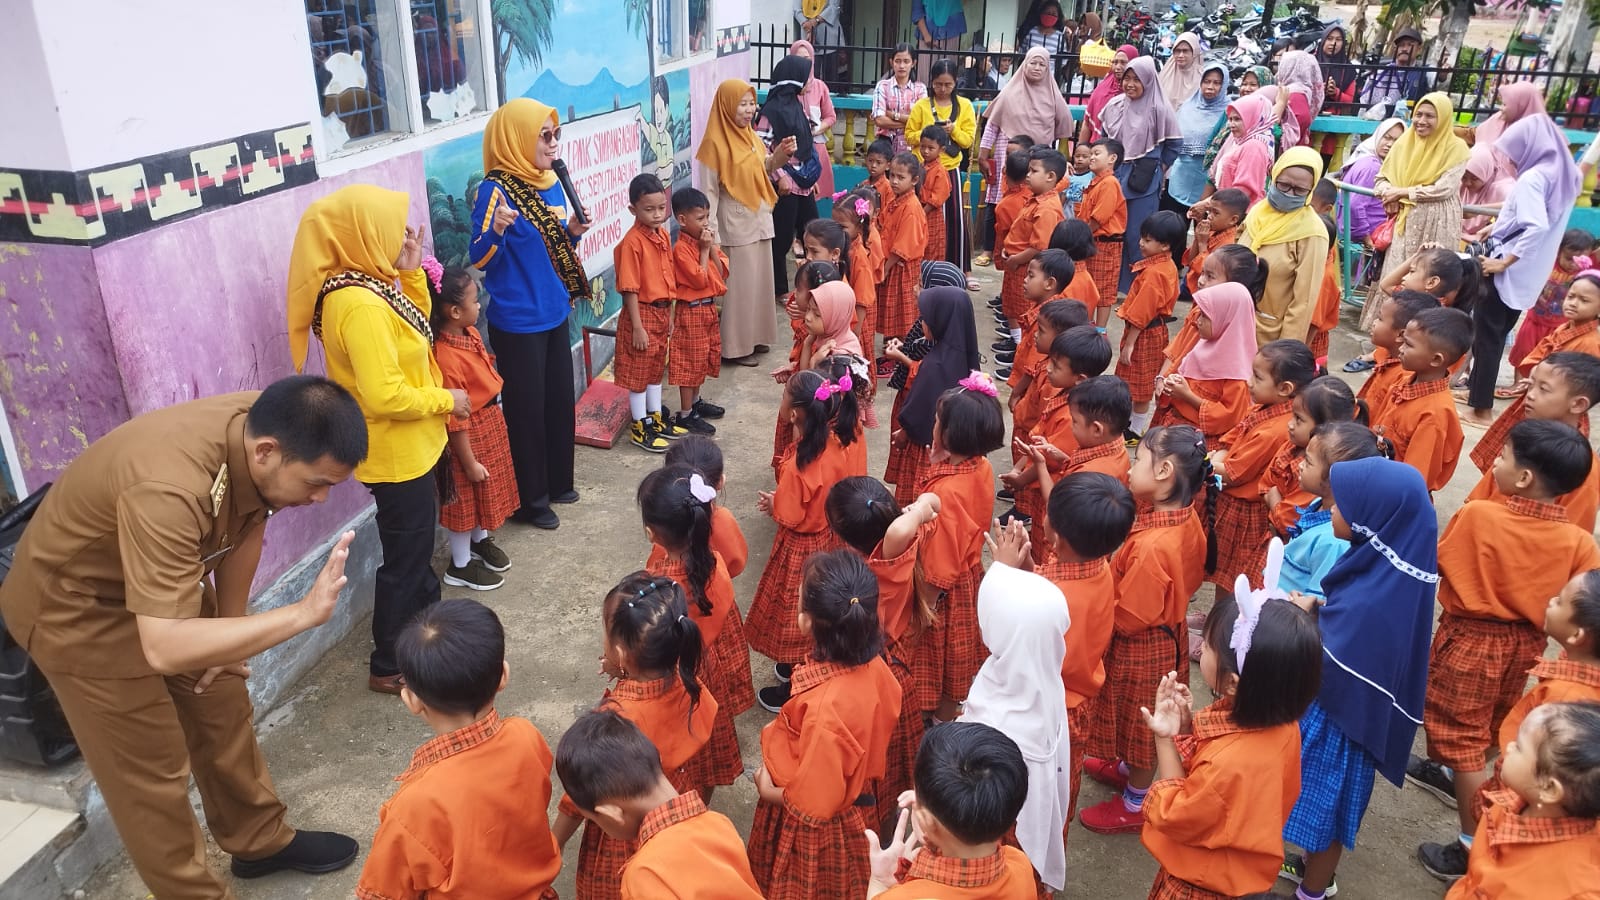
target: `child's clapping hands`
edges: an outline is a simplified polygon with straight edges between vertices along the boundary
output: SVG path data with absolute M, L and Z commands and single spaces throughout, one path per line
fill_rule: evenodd
M 1177 672 L 1173 671 L 1164 676 L 1158 687 L 1154 712 L 1149 708 L 1141 706 L 1141 712 L 1148 727 L 1157 739 L 1170 739 L 1192 730 L 1192 708 L 1193 698 L 1187 685 L 1179 681 Z
M 1002 527 L 996 519 L 992 525 L 992 534 L 985 534 L 985 541 L 995 562 L 1026 571 L 1032 571 L 1031 544 L 1027 527 L 1018 519 L 1014 518 Z

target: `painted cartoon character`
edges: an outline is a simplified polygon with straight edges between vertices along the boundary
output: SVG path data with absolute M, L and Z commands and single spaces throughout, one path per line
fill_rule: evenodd
M 670 191 L 672 186 L 675 163 L 675 151 L 667 81 L 662 75 L 652 78 L 653 121 L 641 119 L 641 127 L 645 142 L 654 151 L 656 162 L 656 175 Z

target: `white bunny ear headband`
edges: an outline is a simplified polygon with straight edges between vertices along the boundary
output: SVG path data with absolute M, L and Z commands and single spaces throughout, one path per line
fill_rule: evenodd
M 717 498 L 717 491 L 705 481 L 699 473 L 693 473 L 689 479 L 689 486 L 692 496 L 701 503 L 709 503 Z
M 1243 573 L 1237 578 L 1235 586 L 1235 597 L 1239 610 L 1230 638 L 1229 647 L 1234 650 L 1239 671 L 1243 671 L 1256 627 L 1259 623 L 1261 611 L 1269 599 L 1287 599 L 1287 594 L 1279 588 L 1279 580 L 1284 556 L 1284 543 L 1275 536 L 1269 544 L 1267 562 L 1263 574 L 1264 587 L 1260 590 L 1251 589 L 1248 579 Z

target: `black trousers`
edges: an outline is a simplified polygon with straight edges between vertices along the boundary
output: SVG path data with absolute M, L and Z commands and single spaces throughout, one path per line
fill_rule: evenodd
M 819 217 L 817 205 L 814 197 L 785 194 L 778 199 L 773 211 L 773 218 L 775 235 L 771 243 L 771 251 L 773 262 L 775 296 L 786 295 L 789 291 L 787 261 L 794 240 L 802 235 L 806 224 Z
M 504 382 L 502 400 L 514 470 L 524 512 L 548 510 L 552 497 L 569 492 L 574 486 L 575 399 L 568 325 L 564 322 L 550 331 L 522 334 L 505 332 L 490 326 L 490 338 Z
M 389 676 L 399 673 L 394 651 L 396 640 L 403 629 L 421 610 L 440 599 L 440 582 L 432 567 L 435 532 L 439 519 L 438 490 L 434 472 L 430 472 L 405 482 L 365 484 L 376 502 L 376 521 L 382 552 L 382 563 L 376 572 L 372 626 L 374 649 L 369 660 L 369 670 L 372 675 Z
M 1472 307 L 1473 328 L 1472 363 L 1468 385 L 1470 407 L 1475 410 L 1493 409 L 1494 401 L 1493 394 L 1506 338 L 1520 316 L 1520 311 L 1508 307 L 1502 300 L 1492 278 L 1486 278 L 1483 290 Z
M 996 221 L 994 204 L 985 203 L 982 207 L 980 220 L 978 245 L 980 250 L 992 253 L 996 239 Z

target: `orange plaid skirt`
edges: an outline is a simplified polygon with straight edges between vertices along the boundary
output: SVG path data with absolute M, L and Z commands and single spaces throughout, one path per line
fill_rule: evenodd
M 878 314 L 877 330 L 887 338 L 903 339 L 919 316 L 916 298 L 920 272 L 916 261 L 907 261 L 891 270 L 887 278 L 877 286 Z
M 648 339 L 648 348 L 641 351 L 633 347 L 634 330 L 631 318 L 624 309 L 620 316 L 615 344 L 616 349 L 613 380 L 618 386 L 632 393 L 643 392 L 650 385 L 663 384 L 666 369 L 671 330 L 671 309 L 640 301 L 639 315 Z
M 1307 343 L 1315 359 L 1324 359 L 1328 357 L 1331 332 L 1313 327 L 1309 329 Z
M 509 516 L 520 507 L 520 499 L 513 471 L 506 424 L 500 404 L 496 402 L 473 412 L 468 421 L 468 433 L 474 457 L 491 473 L 489 479 L 476 483 L 469 481 L 460 463 L 452 457 L 451 470 L 455 499 L 440 508 L 440 525 L 450 532 L 467 532 L 478 528 L 493 531 L 501 527 Z
M 595 822 L 585 821 L 582 828 L 575 881 L 575 893 L 578 900 L 618 900 L 620 896 L 620 870 L 638 849 L 639 841 L 624 841 L 610 837 Z
M 764 897 L 770 900 L 812 900 L 816 898 L 865 898 L 870 881 L 870 865 L 866 850 L 864 832 L 868 825 L 866 814 L 871 807 L 852 806 L 828 820 L 806 818 L 779 805 L 759 801 L 747 844 L 750 866 Z
M 700 751 L 688 760 L 671 780 L 682 790 L 703 788 L 716 785 L 732 785 L 744 772 L 744 764 L 732 715 L 729 709 L 719 703 L 719 708 L 713 720 L 710 738 Z M 712 697 L 718 696 L 708 683 L 702 682 Z
M 885 649 L 885 657 L 901 689 L 902 701 L 900 715 L 888 742 L 885 775 L 879 780 L 875 795 L 877 801 L 875 830 L 882 834 L 887 826 L 891 828 L 897 814 L 897 801 L 900 794 L 911 788 L 916 757 L 924 732 L 922 713 L 917 702 L 916 681 L 909 664 L 916 648 L 903 641 L 888 644 Z
M 1186 640 L 1181 645 L 1177 635 L 1187 631 L 1181 627 L 1175 628 L 1156 627 L 1127 635 L 1114 633 L 1104 658 L 1107 675 L 1102 691 L 1093 704 L 1093 720 L 1087 754 L 1104 759 L 1120 759 L 1133 768 L 1153 768 L 1155 764 L 1154 740 L 1139 710 L 1154 705 L 1157 687 L 1167 672 L 1176 670 L 1187 684 L 1189 669 Z
M 1224 493 L 1217 498 L 1214 532 L 1218 550 L 1216 571 L 1206 577 L 1206 581 L 1232 592 L 1238 574 L 1246 575 L 1254 589 L 1261 588 L 1269 541 L 1274 533 L 1269 517 L 1269 510 L 1259 498 L 1245 499 Z
M 707 672 L 705 679 L 719 703 L 720 708 L 735 716 L 741 714 L 754 706 L 755 699 L 748 645 L 741 614 L 736 604 L 732 605 L 716 639 L 702 656 Z
M 801 534 L 779 524 L 770 554 L 750 610 L 748 629 L 751 647 L 778 663 L 798 664 L 804 661 L 812 649 L 811 636 L 801 631 L 797 620 L 804 562 L 813 554 L 838 548 L 842 545 L 832 530 Z
M 679 302 L 668 357 L 668 381 L 673 385 L 684 387 L 699 387 L 709 378 L 720 376 L 722 344 L 718 311 L 714 300 L 707 300 L 694 305 L 687 302 Z
M 928 261 L 940 261 L 945 259 L 948 238 L 946 224 L 945 205 L 942 204 L 926 211 L 927 231 L 927 240 L 923 260 Z
M 1080 704 L 1067 710 L 1068 730 L 1070 743 L 1069 750 L 1069 804 L 1067 819 L 1069 825 L 1076 812 L 1091 724 L 1094 699 L 1090 698 Z
M 1502 722 L 1525 691 L 1528 672 L 1542 657 L 1548 639 L 1541 628 L 1528 622 L 1473 619 L 1442 612 L 1431 648 L 1424 711 L 1428 758 L 1464 772 L 1484 769 L 1488 752 L 1494 745 Z
M 1016 324 L 1028 310 L 1030 304 L 1023 292 L 1023 284 L 1026 274 L 1026 266 L 1004 271 L 1000 296 L 1002 304 L 1001 310 L 1010 323 Z
M 932 467 L 929 457 L 931 448 L 917 444 L 907 439 L 901 443 L 891 445 L 883 481 L 895 485 L 894 494 L 897 504 L 904 508 L 916 499 L 927 471 Z
M 1207 890 L 1173 876 L 1163 867 L 1158 872 L 1146 900 L 1230 900 L 1229 896 Z
M 1118 361 L 1114 374 L 1127 382 L 1134 404 L 1147 403 L 1154 397 L 1154 382 L 1165 360 L 1164 354 L 1169 338 L 1167 327 L 1164 323 L 1153 320 L 1136 338 L 1132 356 L 1132 366 L 1127 366 Z
M 976 614 L 976 597 L 984 572 L 981 562 L 943 591 L 935 622 L 923 636 L 913 654 L 912 669 L 917 685 L 918 709 L 934 710 L 942 699 L 964 700 L 977 673 L 989 654 L 982 640 Z
M 1086 267 L 1097 289 L 1099 296 L 1099 307 L 1113 307 L 1117 301 L 1119 276 L 1123 257 L 1123 244 L 1122 240 L 1112 241 L 1102 241 L 1097 238 L 1096 242 L 1097 254 L 1079 263 Z

